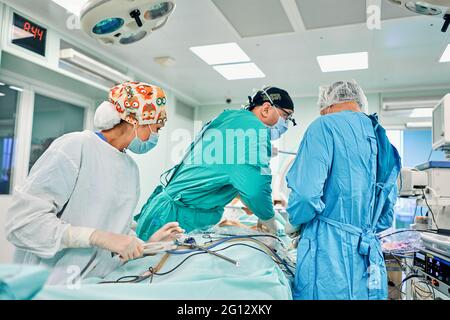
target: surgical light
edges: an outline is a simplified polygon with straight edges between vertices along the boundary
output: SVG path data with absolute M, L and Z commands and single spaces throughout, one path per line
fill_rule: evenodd
M 148 20 L 151 20 L 158 19 L 167 15 L 173 10 L 174 6 L 174 4 L 170 2 L 164 2 L 153 5 L 149 10 L 147 10 L 144 14 L 144 18 Z
M 398 6 L 403 7 L 415 13 L 423 15 L 432 16 L 444 19 L 444 24 L 441 31 L 445 33 L 450 25 L 450 0 L 428 0 L 422 1 L 400 0 L 387 0 L 391 3 Z
M 175 9 L 175 0 L 135 0 L 131 1 L 115 0 L 89 0 L 82 10 L 80 19 L 83 30 L 90 36 L 103 44 L 114 45 L 123 45 L 135 43 L 143 39 L 149 35 L 154 31 L 164 26 Z
M 109 18 L 104 20 L 103 20 L 96 24 L 93 28 L 93 33 L 100 35 L 112 33 L 112 32 L 116 31 L 122 27 L 124 23 L 124 20 L 120 18 Z
M 415 13 L 421 14 L 424 15 L 432 15 L 430 16 L 438 15 L 442 14 L 442 10 L 439 8 L 430 6 L 430 5 L 424 2 L 418 1 L 419 2 L 412 1 L 408 1 L 405 5 L 407 9 Z
M 140 32 L 131 34 L 127 36 L 122 37 L 122 39 L 120 39 L 120 43 L 123 44 L 130 44 L 138 41 L 144 38 L 147 34 L 147 32 L 146 31 L 142 31 Z

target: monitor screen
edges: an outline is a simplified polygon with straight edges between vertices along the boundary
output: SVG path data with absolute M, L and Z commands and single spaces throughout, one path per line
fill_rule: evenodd
M 433 145 L 441 141 L 444 137 L 444 130 L 445 132 L 444 123 L 444 102 L 442 102 L 434 109 L 433 114 Z

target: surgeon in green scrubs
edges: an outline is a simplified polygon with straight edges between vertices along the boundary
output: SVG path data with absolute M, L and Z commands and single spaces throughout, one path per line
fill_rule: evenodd
M 166 223 L 176 221 L 188 232 L 216 224 L 220 221 L 226 205 L 238 195 L 253 213 L 259 218 L 260 222 L 274 232 L 278 232 L 273 210 L 271 185 L 272 177 L 270 171 L 271 141 L 278 139 L 287 131 L 289 120 L 295 125 L 293 117 L 294 107 L 292 99 L 286 91 L 275 87 L 268 87 L 257 92 L 253 97 L 249 97 L 249 104 L 246 109 L 236 110 L 227 110 L 204 126 L 180 163 L 163 175 L 161 183 L 155 190 L 136 218 L 138 225 L 136 231 L 140 239 L 147 240 Z

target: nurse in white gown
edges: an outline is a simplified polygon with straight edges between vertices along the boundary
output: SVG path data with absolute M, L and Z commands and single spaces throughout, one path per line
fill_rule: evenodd
M 166 100 L 165 93 L 161 88 L 143 83 L 129 82 L 114 87 L 109 93 L 109 101 L 105 102 L 97 109 L 94 124 L 101 132 L 86 131 L 67 134 L 56 140 L 34 165 L 25 183 L 15 190 L 12 203 L 7 215 L 6 230 L 8 240 L 16 247 L 14 263 L 42 265 L 53 269 L 48 284 L 70 284 L 84 277 L 104 277 L 125 261 L 141 257 L 143 253 L 143 242 L 136 237 L 133 228 L 133 218 L 140 192 L 138 167 L 126 150 L 141 154 L 150 151 L 158 142 L 158 131 L 164 126 L 167 119 L 165 110 Z M 175 223 L 169 223 L 156 233 L 148 242 L 171 240 L 184 231 Z

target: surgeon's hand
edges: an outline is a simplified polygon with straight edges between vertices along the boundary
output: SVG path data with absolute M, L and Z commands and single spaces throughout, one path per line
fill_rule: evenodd
M 177 222 L 172 222 L 167 224 L 160 229 L 152 235 L 148 242 L 162 242 L 174 240 L 181 236 L 181 235 L 186 231 L 179 227 L 179 223 Z
M 106 232 L 97 230 L 91 234 L 90 241 L 91 245 L 119 254 L 120 258 L 123 262 L 141 257 L 143 256 L 144 249 L 143 246 L 142 241 L 135 237 L 127 235 L 115 234 L 110 232 Z
M 300 225 L 296 226 L 292 225 L 289 221 L 286 221 L 285 230 L 286 234 L 292 234 L 297 232 L 300 231 Z
M 258 227 L 265 226 L 269 231 L 269 232 L 274 234 L 278 236 L 280 236 L 284 234 L 284 229 L 282 225 L 277 221 L 275 217 L 272 218 L 268 220 L 264 220 L 258 219 Z
M 272 148 L 271 157 L 274 158 L 278 156 L 279 152 L 278 148 L 272 145 Z

